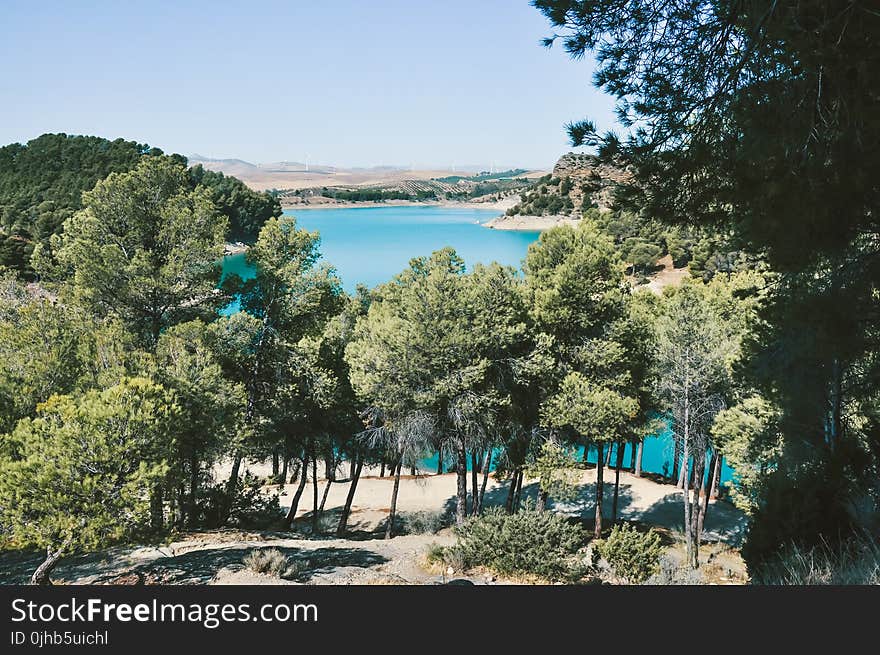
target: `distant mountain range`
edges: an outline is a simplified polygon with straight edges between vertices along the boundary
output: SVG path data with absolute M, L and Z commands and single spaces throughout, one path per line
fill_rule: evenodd
M 219 159 L 193 154 L 188 157 L 190 166 L 200 164 L 205 168 L 237 177 L 254 189 L 297 189 L 318 186 L 358 186 L 393 183 L 403 180 L 424 180 L 449 176 L 451 172 L 466 173 L 477 173 L 489 170 L 486 166 L 463 166 L 416 169 L 400 166 L 355 167 L 348 168 L 291 161 L 284 161 L 254 164 L 240 159 Z

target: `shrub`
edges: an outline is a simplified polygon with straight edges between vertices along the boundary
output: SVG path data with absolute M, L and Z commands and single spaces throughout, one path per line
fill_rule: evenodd
M 399 515 L 402 531 L 407 534 L 417 535 L 434 534 L 444 527 L 445 523 L 445 513 L 438 511 L 418 511 L 403 513 Z
M 274 548 L 253 549 L 243 560 L 244 566 L 255 573 L 266 574 L 276 577 L 281 577 L 288 569 L 288 561 L 286 556 L 280 551 Z
M 876 481 L 871 478 L 873 469 L 859 450 L 860 446 L 842 443 L 836 452 L 828 454 L 811 449 L 798 456 L 811 459 L 802 464 L 796 461 L 788 462 L 785 469 L 775 470 L 761 485 L 760 501 L 752 515 L 742 553 L 752 578 L 759 577 L 766 562 L 774 565 L 780 554 L 780 544 L 796 544 L 807 550 L 828 545 L 829 540 L 840 542 L 864 529 L 866 517 L 864 508 L 856 514 L 851 509 L 853 500 L 863 498 L 864 490 L 873 487 Z M 832 550 L 842 550 L 839 543 L 835 543 Z
M 540 491 L 559 502 L 566 502 L 574 500 L 577 496 L 581 475 L 581 471 L 577 468 L 578 462 L 572 450 L 548 440 L 543 443 L 539 454 L 532 463 L 526 466 L 524 473 L 527 478 L 538 478 Z
M 283 516 L 277 494 L 266 494 L 259 479 L 249 473 L 243 477 L 231 506 L 227 525 L 248 529 L 267 529 L 278 523 Z M 223 506 L 226 496 L 225 483 L 212 485 L 203 491 L 199 500 L 199 523 L 208 527 L 214 527 L 220 524 L 219 509 Z
M 459 559 L 465 568 L 482 565 L 502 574 L 534 574 L 547 579 L 561 579 L 571 577 L 576 567 L 572 556 L 584 543 L 584 533 L 580 526 L 569 523 L 564 517 L 549 511 L 539 512 L 529 509 L 513 514 L 507 514 L 500 508 L 490 508 L 482 515 L 468 520 L 464 525 L 456 529 L 459 541 L 451 549 L 450 556 Z
M 321 513 L 318 517 L 315 535 L 322 535 L 335 532 L 339 522 L 339 517 L 331 513 Z M 311 534 L 313 524 L 311 515 L 299 520 L 296 530 L 302 533 Z
M 425 559 L 428 564 L 441 564 L 446 563 L 446 554 L 447 550 L 444 546 L 440 545 L 433 541 L 426 549 Z
M 653 528 L 644 533 L 638 531 L 634 526 L 627 524 L 619 524 L 613 528 L 608 538 L 596 544 L 596 550 L 611 566 L 615 574 L 633 584 L 640 584 L 660 571 L 660 557 L 663 550 L 660 536 Z
M 658 571 L 645 580 L 644 584 L 649 585 L 697 585 L 703 582 L 702 573 L 698 570 L 691 569 L 689 566 L 683 566 L 675 560 L 666 556 L 662 556 L 659 561 Z
M 444 563 L 455 571 L 462 572 L 468 569 L 472 565 L 467 559 L 462 549 L 455 546 L 443 548 L 442 554 Z

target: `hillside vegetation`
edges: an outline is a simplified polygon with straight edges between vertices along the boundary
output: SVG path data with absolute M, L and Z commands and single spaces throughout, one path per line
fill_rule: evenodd
M 629 264 L 631 274 L 641 281 L 658 269 L 659 260 L 668 255 L 676 268 L 687 267 L 692 275 L 708 280 L 718 273 L 731 274 L 740 271 L 754 269 L 758 264 L 757 257 L 748 254 L 728 235 L 703 229 L 699 226 L 688 224 L 672 225 L 653 217 L 647 212 L 624 208 L 617 200 L 618 194 L 631 180 L 631 174 L 623 167 L 601 162 L 596 156 L 571 152 L 563 155 L 555 165 L 552 173 L 540 178 L 520 193 L 520 202 L 507 210 L 506 216 L 557 217 L 578 220 L 586 218 L 598 224 L 613 240 L 622 259 Z
M 16 143 L 0 148 L 0 264 L 29 277 L 33 274 L 30 259 L 36 244 L 48 244 L 51 235 L 60 233 L 64 221 L 82 208 L 82 192 L 91 190 L 96 183 L 112 173 L 125 173 L 132 169 L 145 157 L 163 156 L 163 150 L 148 145 L 122 139 L 110 140 L 95 136 L 69 135 L 61 133 L 43 135 L 24 144 Z M 191 188 L 202 185 L 208 188 L 216 209 L 229 219 L 229 240 L 253 240 L 265 220 L 281 213 L 280 203 L 269 194 L 254 192 L 237 179 L 196 166 L 189 171 Z M 185 165 L 187 160 L 180 155 L 170 155 L 175 162 Z

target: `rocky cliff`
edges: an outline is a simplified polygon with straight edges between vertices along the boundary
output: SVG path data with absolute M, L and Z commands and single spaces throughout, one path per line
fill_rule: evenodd
M 628 182 L 631 178 L 630 173 L 621 167 L 617 167 L 602 163 L 593 155 L 570 152 L 561 156 L 553 168 L 552 177 L 561 180 L 570 179 L 571 187 L 568 194 L 575 208 L 584 209 L 591 206 L 595 206 L 601 210 L 610 210 L 613 202 L 613 189 L 619 184 Z
M 537 180 L 533 186 L 521 195 L 520 202 L 507 211 L 506 215 L 493 220 L 487 226 L 499 229 L 545 229 L 554 225 L 579 220 L 586 209 L 593 207 L 603 210 L 612 209 L 614 189 L 617 185 L 628 182 L 632 176 L 625 168 L 612 166 L 601 162 L 593 155 L 570 152 L 563 155 L 556 163 L 551 174 Z

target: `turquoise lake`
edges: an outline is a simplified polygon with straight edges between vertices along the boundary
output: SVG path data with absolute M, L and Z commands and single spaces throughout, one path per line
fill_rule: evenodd
M 359 282 L 371 287 L 387 281 L 407 267 L 411 258 L 430 255 L 433 251 L 448 246 L 453 247 L 470 268 L 476 263 L 496 262 L 519 267 L 529 244 L 538 239 L 538 232 L 519 232 L 491 230 L 480 225 L 499 214 L 497 210 L 466 209 L 435 206 L 392 206 L 342 209 L 314 209 L 284 212 L 295 217 L 299 226 L 320 233 L 322 259 L 335 267 L 347 292 L 352 293 Z M 224 259 L 224 273 L 234 272 L 245 277 L 250 275 L 242 253 Z
M 322 259 L 335 267 L 346 291 L 352 293 L 358 283 L 371 287 L 387 281 L 407 267 L 411 258 L 430 255 L 433 251 L 448 246 L 453 247 L 470 268 L 476 263 L 490 263 L 494 261 L 519 268 L 529 245 L 538 239 L 539 232 L 502 231 L 485 228 L 481 224 L 498 215 L 498 210 L 465 209 L 436 206 L 391 206 L 383 207 L 332 209 L 314 209 L 284 212 L 295 217 L 299 226 L 320 233 Z M 672 471 L 673 443 L 672 434 L 668 430 L 645 440 L 642 469 L 650 473 L 667 474 Z M 253 275 L 242 253 L 223 258 L 223 274 L 236 273 L 245 279 Z M 426 470 L 436 470 L 436 454 L 422 463 Z M 722 472 L 722 481 L 731 480 L 733 472 L 725 463 Z M 624 456 L 625 465 L 630 462 L 630 446 L 626 445 Z M 238 306 L 234 304 L 224 310 L 225 315 L 239 310 Z M 594 449 L 587 460 L 596 463 L 596 453 Z

